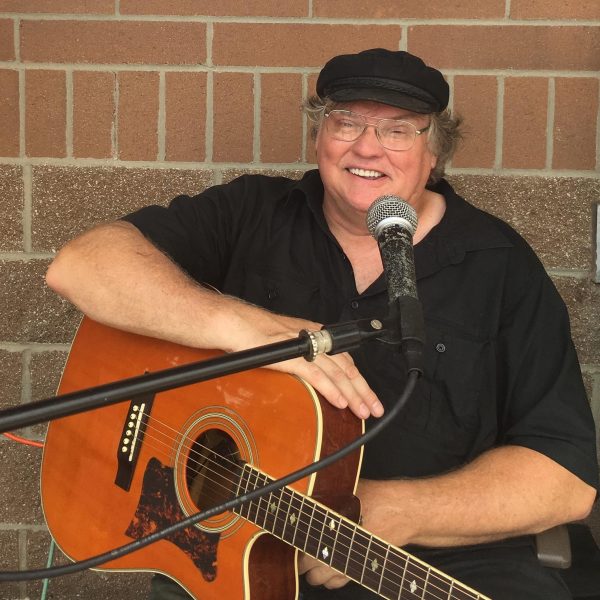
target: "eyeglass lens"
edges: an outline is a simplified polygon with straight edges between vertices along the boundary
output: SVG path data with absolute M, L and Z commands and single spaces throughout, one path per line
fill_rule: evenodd
M 326 124 L 328 131 L 334 138 L 344 141 L 354 141 L 363 133 L 367 126 L 372 126 L 376 128 L 377 136 L 381 144 L 388 149 L 403 150 L 411 148 L 414 142 L 417 132 L 416 127 L 411 123 L 406 121 L 390 119 L 381 119 L 375 124 L 369 124 L 364 116 L 349 111 L 333 110 L 326 114 Z

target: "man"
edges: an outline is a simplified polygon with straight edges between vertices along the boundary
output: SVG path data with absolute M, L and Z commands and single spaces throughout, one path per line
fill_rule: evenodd
M 457 123 L 447 112 L 449 89 L 441 74 L 408 53 L 377 49 L 333 58 L 322 70 L 308 110 L 314 118 L 318 171 L 308 172 L 300 182 L 250 175 L 192 197 L 177 197 L 168 209 L 150 206 L 114 224 L 98 227 L 66 245 L 49 268 L 47 283 L 93 318 L 116 327 L 193 346 L 235 351 L 296 336 L 301 329 L 366 317 L 384 317 L 387 313 L 387 295 L 377 243 L 366 228 L 365 213 L 375 199 L 386 194 L 400 196 L 416 210 L 419 222 L 414 237 L 416 274 L 427 327 L 426 370 L 402 415 L 366 448 L 358 490 L 364 527 L 385 540 L 410 549 L 445 572 L 497 600 L 570 598 L 558 577 L 538 564 L 529 535 L 587 515 L 598 486 L 593 427 L 562 301 L 531 249 L 509 226 L 464 202 L 441 177 L 458 137 Z M 395 401 L 406 380 L 403 357 L 375 341 L 349 355 L 320 356 L 312 364 L 298 358 L 272 367 L 302 376 L 337 407 L 349 407 L 359 418 L 378 417 Z M 372 594 L 309 557 L 300 556 L 304 598 L 373 598 Z M 164 587 L 158 581 L 154 598 L 180 597 Z M 212 293 L 196 282 L 210 283 L 227 295 Z

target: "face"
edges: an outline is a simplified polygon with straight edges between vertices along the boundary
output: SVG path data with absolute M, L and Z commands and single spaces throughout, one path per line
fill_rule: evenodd
M 324 208 L 327 216 L 348 222 L 364 224 L 364 214 L 376 198 L 388 194 L 397 195 L 412 205 L 418 213 L 424 199 L 425 188 L 431 169 L 435 166 L 436 158 L 429 150 L 425 133 L 417 136 L 412 149 L 401 151 L 386 150 L 380 143 L 374 127 L 367 127 L 357 140 L 350 142 L 333 139 L 328 133 L 323 122 L 318 133 L 315 145 L 319 169 L 324 185 Z M 376 119 L 382 118 L 407 120 L 420 129 L 429 124 L 429 117 L 406 110 L 378 103 L 365 101 L 346 103 L 338 107 Z

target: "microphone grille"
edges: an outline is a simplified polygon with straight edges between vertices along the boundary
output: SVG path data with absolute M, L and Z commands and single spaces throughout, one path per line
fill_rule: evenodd
M 376 199 L 369 208 L 367 212 L 367 226 L 369 230 L 374 237 L 378 237 L 381 227 L 393 224 L 398 224 L 410 230 L 412 236 L 416 230 L 418 221 L 416 212 L 412 206 L 398 196 L 390 195 L 385 195 Z

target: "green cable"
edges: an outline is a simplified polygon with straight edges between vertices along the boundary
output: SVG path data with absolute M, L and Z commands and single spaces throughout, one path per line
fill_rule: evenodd
M 48 559 L 46 564 L 46 568 L 51 567 L 54 559 L 54 552 L 56 545 L 52 537 L 51 540 L 48 555 Z M 49 579 L 47 578 L 43 580 L 42 592 L 41 593 L 40 600 L 46 600 L 46 597 L 49 584 Z

